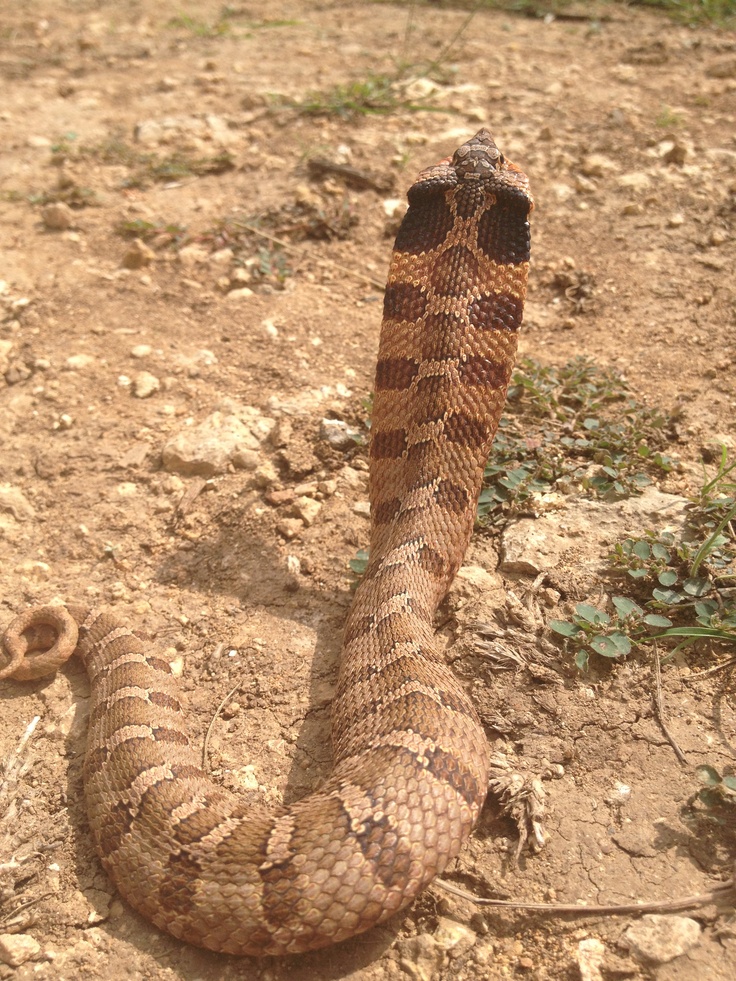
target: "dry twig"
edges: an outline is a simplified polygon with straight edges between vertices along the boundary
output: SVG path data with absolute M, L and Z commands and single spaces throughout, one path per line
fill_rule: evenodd
M 654 695 L 655 709 L 656 716 L 663 733 L 672 747 L 679 761 L 683 764 L 687 765 L 687 760 L 672 734 L 668 728 L 664 718 L 664 714 L 661 681 L 661 663 L 656 639 L 653 640 L 654 654 L 655 676 L 655 691 Z
M 483 906 L 546 912 L 554 915 L 569 914 L 582 916 L 595 914 L 614 915 L 625 915 L 645 913 L 669 912 L 703 906 L 726 901 L 732 904 L 736 901 L 736 876 L 705 893 L 671 900 L 643 903 L 599 905 L 528 903 L 511 900 L 480 898 L 443 879 L 436 879 L 432 882 L 451 893 L 476 905 Z

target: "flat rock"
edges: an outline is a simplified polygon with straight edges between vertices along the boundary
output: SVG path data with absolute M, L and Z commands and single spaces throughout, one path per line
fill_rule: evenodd
M 165 469 L 171 472 L 208 477 L 225 471 L 231 463 L 252 469 L 256 452 L 275 424 L 274 420 L 264 417 L 255 409 L 244 407 L 238 415 L 214 412 L 199 424 L 183 430 L 164 446 L 162 456 Z
M 699 940 L 701 929 L 697 921 L 688 917 L 653 914 L 644 916 L 627 929 L 623 939 L 635 956 L 644 961 L 662 964 L 670 961 L 684 953 Z
M 534 576 L 570 563 L 573 551 L 575 565 L 589 572 L 601 572 L 607 567 L 607 557 L 615 543 L 626 538 L 642 534 L 648 530 L 675 530 L 682 527 L 688 502 L 685 498 L 663 493 L 653 487 L 648 487 L 641 496 L 610 502 L 581 498 L 571 498 L 565 510 L 549 513 L 537 518 L 524 518 L 509 524 L 502 537 L 502 559 L 500 570 L 505 573 Z
M 0 511 L 6 512 L 12 515 L 14 519 L 19 522 L 35 517 L 35 511 L 32 505 L 18 488 L 8 483 L 0 484 Z
M 38 957 L 41 952 L 41 945 L 31 935 L 19 934 L 0 934 L 0 961 L 12 967 L 17 967 L 29 960 Z

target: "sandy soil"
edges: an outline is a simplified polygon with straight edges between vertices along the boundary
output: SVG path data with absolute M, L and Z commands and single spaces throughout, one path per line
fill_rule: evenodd
M 640 399 L 676 413 L 680 469 L 662 487 L 682 494 L 698 480 L 702 447 L 718 435 L 734 446 L 736 128 L 736 40 L 722 31 L 678 27 L 664 18 L 616 5 L 596 8 L 602 16 L 551 21 L 447 9 L 327 1 L 308 11 L 290 0 L 226 8 L 211 0 L 127 4 L 33 0 L 1 12 L 0 299 L 0 592 L 3 622 L 30 603 L 74 596 L 110 604 L 163 647 L 181 670 L 194 730 L 204 733 L 216 707 L 236 683 L 242 686 L 210 737 L 210 762 L 225 782 L 267 802 L 301 796 L 328 768 L 329 705 L 350 584 L 346 563 L 367 543 L 365 443 L 335 450 L 319 436 L 322 418 L 338 419 L 364 434 L 380 317 L 381 289 L 397 219 L 389 212 L 418 172 L 487 124 L 506 154 L 526 169 L 535 193 L 533 268 L 522 351 L 552 364 L 582 353 L 623 372 Z M 81 796 L 87 681 L 73 663 L 56 678 L 22 688 L 3 683 L 0 746 L 10 756 L 33 716 L 41 719 L 22 756 L 27 766 L 0 826 L 4 931 L 28 933 L 40 944 L 36 959 L 0 974 L 29 978 L 191 979 L 580 978 L 582 942 L 598 938 L 603 978 L 726 979 L 736 959 L 733 923 L 707 907 L 693 914 L 703 929 L 696 946 L 668 964 L 641 964 L 624 942 L 630 918 L 569 919 L 509 911 L 480 912 L 432 887 L 406 915 L 352 942 L 307 957 L 259 962 L 205 954 L 162 935 L 119 900 L 91 848 Z M 652 717 L 650 665 L 634 658 L 605 677 L 581 678 L 561 662 L 547 672 L 494 673 L 473 648 L 473 625 L 505 607 L 504 589 L 489 590 L 472 577 L 453 590 L 447 609 L 448 654 L 473 691 L 493 743 L 533 773 L 557 763 L 565 776 L 546 782 L 548 846 L 515 862 L 515 827 L 491 803 L 449 878 L 481 894 L 537 901 L 633 902 L 700 893 L 727 876 L 736 854 L 735 831 L 694 804 L 696 763 L 733 767 L 734 701 L 727 682 L 685 685 L 697 657 L 665 672 L 665 701 L 689 765 L 680 765 Z M 168 472 L 161 463 L 167 440 L 218 411 L 231 414 L 244 405 L 276 421 L 276 429 L 249 460 L 209 479 Z M 389 114 L 308 116 L 287 103 L 381 74 L 395 76 L 400 66 L 409 85 Z M 468 555 L 498 587 L 496 540 L 481 534 Z M 363 184 L 308 166 L 315 158 L 346 164 L 371 178 Z M 288 248 L 243 228 L 244 223 L 288 243 Z M 432 66 L 448 39 L 460 33 L 451 50 Z

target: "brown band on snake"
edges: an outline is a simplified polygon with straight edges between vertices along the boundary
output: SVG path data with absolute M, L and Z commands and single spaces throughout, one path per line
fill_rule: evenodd
M 306 798 L 275 814 L 255 810 L 213 782 L 201 769 L 186 733 L 180 701 L 169 665 L 110 615 L 77 607 L 32 610 L 15 620 L 4 637 L 9 663 L 0 674 L 34 678 L 69 655 L 75 644 L 90 676 L 92 703 L 85 770 L 85 791 L 90 826 L 101 861 L 128 902 L 159 927 L 188 942 L 231 954 L 282 954 L 310 950 L 348 938 L 383 921 L 410 902 L 459 851 L 475 823 L 486 795 L 489 750 L 479 719 L 464 690 L 446 666 L 433 638 L 432 619 L 462 560 L 472 530 L 485 461 L 496 430 L 514 359 L 528 275 L 530 196 L 526 176 L 500 154 L 489 132 L 482 130 L 452 156 L 422 173 L 409 192 L 409 208 L 398 234 L 388 277 L 375 387 L 370 477 L 372 521 L 370 562 L 348 618 L 333 714 L 334 770 L 324 786 Z M 49 628 L 61 635 L 50 654 L 26 659 L 27 650 L 51 645 Z

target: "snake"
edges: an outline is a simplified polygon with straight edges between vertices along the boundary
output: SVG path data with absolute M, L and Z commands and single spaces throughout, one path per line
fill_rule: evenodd
M 100 860 L 124 899 L 155 926 L 193 945 L 233 955 L 280 955 L 309 951 L 345 940 L 383 922 L 412 902 L 461 850 L 479 816 L 488 788 L 490 751 L 479 715 L 446 661 L 436 639 L 432 621 L 461 564 L 472 533 L 484 471 L 514 365 L 529 270 L 531 193 L 526 175 L 500 152 L 490 132 L 483 128 L 450 156 L 422 171 L 408 191 L 408 207 L 397 233 L 387 280 L 375 379 L 369 454 L 370 554 L 347 618 L 332 714 L 333 767 L 322 785 L 292 805 L 269 811 L 224 788 L 208 775 L 187 732 L 184 706 L 168 660 L 109 612 L 76 604 L 32 608 L 16 617 L 3 636 L 7 662 L 0 675 L 27 681 L 55 669 L 74 651 L 83 660 L 90 681 L 91 707 L 83 775 L 89 827 Z

